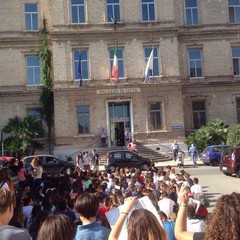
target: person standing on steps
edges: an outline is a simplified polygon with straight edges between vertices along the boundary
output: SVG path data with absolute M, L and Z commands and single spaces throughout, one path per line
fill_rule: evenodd
M 127 146 L 130 140 L 130 134 L 131 136 L 129 129 L 130 128 L 126 128 L 124 135 L 125 137 L 125 145 Z
M 106 143 L 107 133 L 103 127 L 99 135 L 101 139 L 101 146 L 104 147 L 106 146 Z
M 131 139 L 133 140 L 127 145 L 128 150 L 133 152 L 137 152 L 137 143 L 135 139 Z
M 173 154 L 174 160 L 176 161 L 179 149 L 179 146 L 176 140 L 174 140 L 173 145 L 172 143 L 171 147 Z

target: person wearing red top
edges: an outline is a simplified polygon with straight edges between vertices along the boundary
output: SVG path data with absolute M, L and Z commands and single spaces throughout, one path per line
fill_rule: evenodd
M 112 203 L 111 204 L 111 200 L 110 197 L 105 197 L 103 202 L 104 204 L 104 206 L 100 207 L 98 211 L 98 217 L 105 217 L 105 213 L 109 211 Z

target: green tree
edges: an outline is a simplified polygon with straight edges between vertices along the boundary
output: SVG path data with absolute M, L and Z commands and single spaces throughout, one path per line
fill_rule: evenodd
M 42 92 L 40 97 L 40 101 L 42 105 L 42 109 L 43 117 L 46 122 L 47 128 L 47 135 L 48 143 L 49 155 L 51 152 L 51 131 L 53 124 L 54 102 L 52 87 L 51 74 L 51 68 L 52 70 L 51 64 L 52 54 L 50 50 L 49 51 L 47 42 L 48 38 L 48 33 L 46 25 L 46 20 L 44 17 L 43 22 L 43 27 L 41 35 L 41 39 L 42 43 L 39 53 L 39 57 L 41 62 L 41 74 Z
M 36 118 L 32 117 L 27 117 L 23 118 L 23 119 L 17 116 L 14 117 L 9 119 L 7 123 L 3 128 L 3 132 L 8 134 L 10 136 L 5 139 L 4 144 L 5 149 L 9 152 L 13 154 L 13 153 L 17 154 L 18 157 L 20 157 L 24 154 L 34 154 L 35 149 L 43 147 L 42 146 L 42 144 L 36 140 L 37 138 L 45 136 L 44 135 L 44 130 L 41 125 L 39 121 Z
M 225 144 L 227 140 L 228 128 L 229 127 L 223 120 L 219 119 L 215 119 L 213 120 L 208 122 L 207 124 L 196 131 L 187 136 L 186 144 L 189 146 L 193 143 L 200 151 L 204 149 L 206 146 L 210 145 Z
M 234 146 L 240 146 L 240 124 L 237 124 L 229 128 L 227 139 L 227 144 Z

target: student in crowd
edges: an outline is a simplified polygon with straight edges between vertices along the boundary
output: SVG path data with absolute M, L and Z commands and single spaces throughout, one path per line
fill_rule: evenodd
M 200 193 L 198 194 L 203 194 L 203 191 L 201 185 L 199 185 L 199 179 L 197 178 L 193 178 L 193 182 L 194 184 L 191 188 L 191 192 L 194 194 Z
M 99 169 L 100 157 L 98 153 L 97 155 L 96 149 L 92 149 L 91 164 L 91 169 L 94 171 L 99 171 Z
M 96 217 L 98 212 L 99 206 L 99 202 L 97 196 L 93 194 L 89 193 L 84 193 L 78 197 L 75 204 L 75 208 L 79 215 L 82 225 L 78 225 L 75 239 L 78 240 L 97 240 L 101 239 L 102 240 L 107 240 L 109 235 L 110 229 L 106 228 L 102 226 L 96 222 Z
M 159 215 L 161 220 L 163 224 L 163 226 L 167 234 L 169 240 L 176 240 L 174 233 L 174 229 L 175 223 L 174 221 L 168 221 L 168 217 L 167 216 L 163 211 L 159 211 Z
M 15 193 L 9 191 L 5 189 L 0 189 L 0 239 L 5 240 L 29 240 L 31 239 L 29 234 L 28 234 L 27 230 L 20 228 L 15 227 L 8 225 L 10 221 L 13 216 L 15 205 L 16 207 L 16 202 Z
M 33 167 L 32 173 L 34 177 L 34 181 L 33 185 L 35 185 L 32 187 L 36 188 L 34 187 L 40 186 L 41 182 L 42 182 L 42 178 L 43 168 L 42 164 L 38 156 L 35 156 L 31 162 L 32 169 Z
M 84 155 L 83 156 L 83 170 L 85 171 L 89 171 L 90 169 L 91 157 L 89 155 L 88 151 L 85 151 Z
M 10 177 L 9 176 L 8 172 L 8 168 L 2 167 L 0 170 L 0 188 L 6 189 L 12 192 L 15 192 L 14 184 Z
M 43 223 L 38 233 L 37 240 L 74 240 L 76 231 L 76 226 L 74 222 L 67 216 L 62 214 L 58 214 L 60 215 L 55 215 L 47 218 Z
M 161 197 L 160 195 L 160 199 L 158 203 L 159 209 L 164 212 L 168 217 L 170 213 L 174 212 L 174 208 L 176 205 L 176 204 L 173 200 L 169 199 L 168 194 L 167 192 L 162 192 Z
M 179 240 L 200 240 L 204 239 L 211 240 L 236 240 L 240 239 L 240 226 L 239 222 L 240 210 L 240 194 L 235 192 L 231 194 L 223 195 L 218 199 L 215 208 L 210 217 L 207 224 L 205 233 L 201 232 L 191 232 L 187 231 L 187 223 L 188 197 L 188 191 L 186 190 L 186 186 L 182 186 L 178 194 L 179 203 L 180 207 L 178 213 L 175 225 L 175 237 Z
M 22 161 L 21 160 L 18 164 L 17 169 L 17 174 L 19 182 L 19 184 L 22 190 L 24 189 L 27 184 L 26 178 L 27 174 L 26 169 L 25 170 L 24 165 Z
M 10 190 L 9 186 L 7 182 L 7 177 L 5 172 L 7 169 L 6 170 L 3 166 L 1 169 L 0 167 L 0 187 L 1 189 L 5 189 Z
M 128 236 L 128 240 L 134 240 L 139 239 L 150 240 L 154 239 L 163 240 L 168 240 L 167 234 L 156 217 L 153 213 L 145 209 L 139 209 L 133 210 L 137 200 L 137 197 L 131 197 L 127 198 L 122 211 L 109 236 L 109 240 L 118 240 L 124 223 L 127 217 L 129 217 L 128 221 L 127 232 Z M 132 212 L 130 216 L 130 214 L 131 210 Z
M 195 207 L 193 205 L 189 205 L 188 207 L 187 218 L 187 231 L 194 232 L 204 232 L 205 230 L 205 223 L 202 219 L 198 219 L 196 216 Z
M 76 158 L 76 169 L 82 169 L 83 161 L 83 156 L 82 152 L 79 152 Z

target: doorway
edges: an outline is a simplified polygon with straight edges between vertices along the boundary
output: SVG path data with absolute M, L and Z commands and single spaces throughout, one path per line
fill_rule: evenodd
M 111 146 L 125 146 L 126 144 L 125 140 L 124 133 L 127 128 L 131 131 L 130 116 L 130 103 L 128 102 L 123 102 L 119 103 L 109 103 L 108 106 L 109 113 L 110 131 L 110 142 Z

